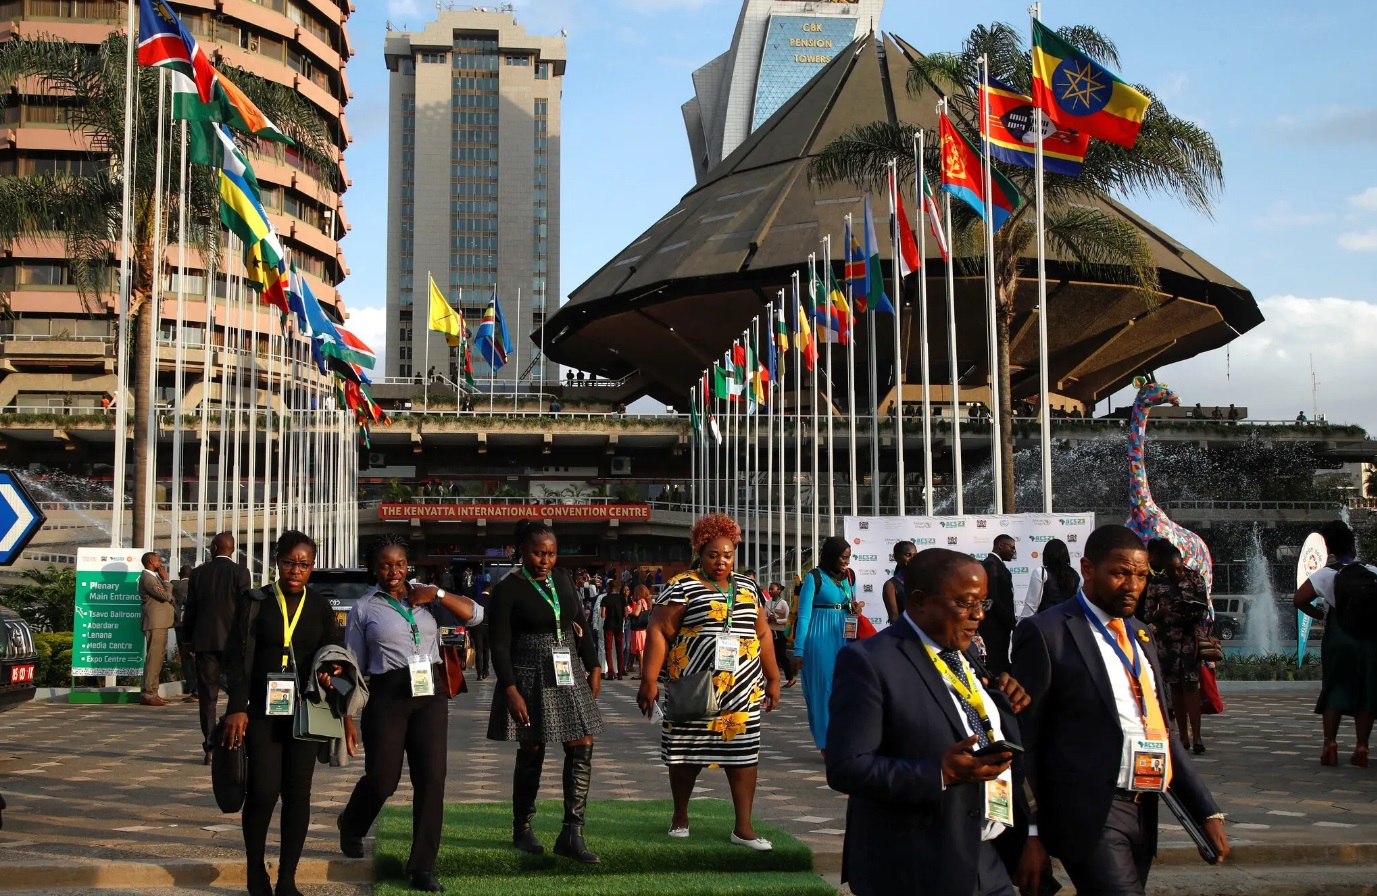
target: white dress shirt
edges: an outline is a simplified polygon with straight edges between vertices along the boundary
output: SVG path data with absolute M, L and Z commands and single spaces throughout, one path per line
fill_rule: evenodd
M 998 741 L 1003 739 L 999 713 L 996 706 L 963 654 L 958 651 L 962 667 L 962 673 L 982 699 L 993 734 L 992 741 Z M 971 728 L 957 692 L 943 676 L 950 698 L 957 711 L 957 716 L 967 737 L 978 734 Z M 926 634 L 905 611 L 903 617 L 918 635 L 924 644 L 933 651 L 939 652 L 945 649 Z M 1007 827 L 1001 823 L 986 819 L 982 832 L 982 841 L 990 841 L 999 836 Z
M 1120 769 L 1116 785 L 1123 789 L 1132 789 L 1132 743 L 1134 739 L 1145 738 L 1146 734 L 1138 702 L 1129 681 L 1129 674 L 1115 650 L 1091 623 L 1091 633 L 1105 667 L 1110 683 L 1123 736 Z M 1157 694 L 1157 682 L 1146 652 L 1152 646 L 1136 638 L 1130 630 L 1130 638 L 1136 646 L 1148 679 L 1152 684 L 1153 691 Z M 1111 617 L 1097 606 L 1086 599 L 1084 603 L 1101 623 L 1107 627 Z M 1168 739 L 1173 735 L 1168 731 L 1163 733 Z

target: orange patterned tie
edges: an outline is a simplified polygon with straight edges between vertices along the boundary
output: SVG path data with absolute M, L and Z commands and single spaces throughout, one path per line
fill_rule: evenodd
M 1167 764 L 1165 778 L 1166 783 L 1169 787 L 1172 777 L 1172 767 L 1170 753 L 1170 730 L 1163 716 L 1160 702 L 1154 689 L 1152 679 L 1147 675 L 1148 661 L 1144 655 L 1141 663 L 1139 676 L 1135 679 L 1129 666 L 1123 666 L 1136 700 L 1146 706 L 1145 735 L 1152 739 L 1161 739 L 1167 743 Z M 1127 632 L 1123 619 L 1115 617 L 1109 620 L 1108 627 L 1114 634 L 1121 650 L 1125 656 L 1133 657 L 1135 648 Z

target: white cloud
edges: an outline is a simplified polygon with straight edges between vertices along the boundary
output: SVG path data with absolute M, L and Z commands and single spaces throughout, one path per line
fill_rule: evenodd
M 410 16 L 416 16 L 420 15 L 420 9 L 417 0 L 388 0 L 388 14 L 393 17 Z
M 1338 239 L 1338 245 L 1346 250 L 1358 252 L 1372 252 L 1377 251 L 1377 229 L 1360 232 L 1352 232 L 1341 234 Z
M 381 377 L 386 367 L 386 313 L 384 308 L 360 306 L 349 308 L 348 329 L 361 339 L 377 354 L 378 362 L 374 372 L 374 377 Z
M 1351 107 L 1331 106 L 1326 108 L 1308 108 L 1302 113 L 1281 115 L 1262 127 L 1267 134 L 1287 144 L 1330 147 L 1341 146 L 1377 146 L 1377 107 Z
M 1257 219 L 1257 226 L 1263 229 L 1272 230 L 1294 229 L 1299 226 L 1310 226 L 1328 221 L 1333 217 L 1329 212 L 1318 211 L 1314 212 L 1300 212 L 1289 200 L 1280 200 L 1273 203 L 1263 215 Z
M 1251 419 L 1292 420 L 1301 409 L 1309 416 L 1313 414 L 1311 364 L 1317 381 L 1317 409 L 1334 423 L 1363 425 L 1369 432 L 1377 432 L 1377 395 L 1370 386 L 1377 377 L 1377 354 L 1371 350 L 1372 333 L 1377 332 L 1377 304 L 1345 298 L 1305 298 L 1287 295 L 1263 299 L 1259 304 L 1266 321 L 1231 344 L 1228 351 L 1221 349 L 1156 371 L 1180 395 L 1183 405 L 1238 405 L 1247 409 Z
M 1371 187 L 1361 193 L 1350 197 L 1348 202 L 1355 207 L 1368 211 L 1377 211 L 1377 187 Z

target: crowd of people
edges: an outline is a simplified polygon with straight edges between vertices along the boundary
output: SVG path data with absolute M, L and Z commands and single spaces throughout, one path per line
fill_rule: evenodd
M 799 680 L 810 731 L 833 788 L 849 796 L 842 876 L 858 896 L 917 892 L 998 894 L 1051 892 L 1051 856 L 1082 893 L 1143 893 L 1155 848 L 1161 799 L 1200 834 L 1202 856 L 1215 863 L 1229 854 L 1222 813 L 1190 761 L 1205 750 L 1201 727 L 1201 678 L 1208 665 L 1209 615 L 1205 583 L 1165 540 L 1144 544 L 1123 525 L 1101 526 L 1090 535 L 1075 567 L 1065 542 L 1050 540 L 1020 606 L 1007 565 L 1017 558 L 1017 542 L 1001 534 L 985 558 L 903 542 L 893 547 L 894 573 L 881 589 L 888 626 L 876 635 L 862 613 L 846 539 L 831 536 L 819 545 L 817 566 L 787 588 L 736 568 L 742 531 L 730 517 L 713 513 L 692 526 L 692 568 L 665 581 L 660 570 L 567 570 L 559 566 L 557 534 L 542 522 L 522 521 L 514 536 L 516 566 L 497 581 L 469 570 L 428 585 L 413 579 L 408 540 L 389 535 L 370 546 L 366 565 L 375 583 L 339 625 L 328 601 L 309 586 L 316 545 L 306 533 L 287 532 L 276 542 L 274 581 L 254 589 L 227 532 L 214 537 L 211 560 L 169 583 L 157 554 L 146 555 L 140 585 L 151 656 L 174 627 L 194 659 L 194 685 L 208 762 L 214 750 L 243 750 L 248 762 L 241 813 L 250 894 L 291 896 L 309 823 L 311 780 L 324 741 L 332 764 L 343 765 L 364 746 L 364 769 L 336 822 L 343 854 L 361 858 L 364 839 L 409 766 L 413 789 L 411 853 L 406 867 L 414 890 L 439 892 L 435 868 L 443 835 L 449 698 L 463 691 L 461 661 L 444 643 L 442 628 L 465 626 L 480 677 L 495 676 L 486 737 L 513 744 L 512 847 L 531 854 L 546 850 L 533 828 L 546 750 L 563 750 L 563 819 L 551 851 L 575 863 L 600 863 L 585 834 L 597 739 L 606 728 L 599 707 L 602 680 L 636 676 L 640 711 L 662 723 L 661 752 L 673 805 L 665 832 L 674 839 L 691 837 L 690 798 L 705 766 L 723 769 L 736 815 L 730 842 L 756 852 L 773 849 L 751 821 L 766 714 Z M 1295 594 L 1298 609 L 1326 619 L 1321 763 L 1338 764 L 1337 731 L 1344 715 L 1357 722 L 1353 765 L 1366 767 L 1377 685 L 1377 652 L 1351 595 L 1377 592 L 1377 567 L 1357 563 L 1352 531 L 1337 521 L 1322 529 L 1332 560 Z M 279 879 L 270 881 L 265 856 L 269 823 L 281 803 Z M 338 726 L 322 736 L 308 706 L 325 707 Z M 156 698 L 156 669 L 146 669 L 145 698 Z

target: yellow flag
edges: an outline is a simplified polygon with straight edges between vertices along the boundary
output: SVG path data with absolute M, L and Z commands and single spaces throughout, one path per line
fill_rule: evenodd
M 431 276 L 429 282 L 430 293 L 429 304 L 429 330 L 446 334 L 448 346 L 459 346 L 462 340 L 464 328 L 462 318 L 450 305 Z

